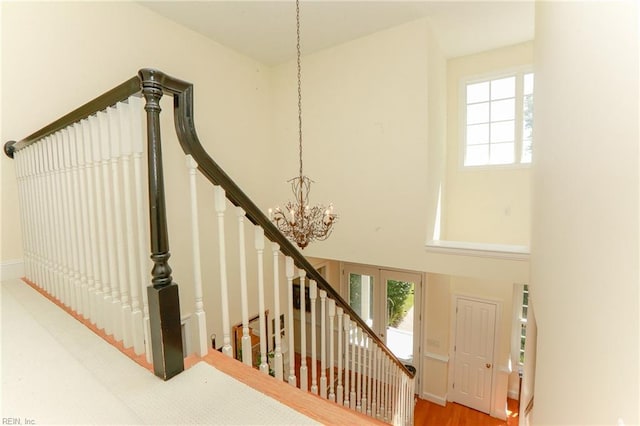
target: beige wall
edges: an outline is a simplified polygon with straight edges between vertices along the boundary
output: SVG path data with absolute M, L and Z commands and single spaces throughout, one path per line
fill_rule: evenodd
M 640 424 L 639 405 L 639 271 L 639 177 L 638 81 L 639 73 L 638 2 L 536 2 L 536 109 L 533 184 L 531 291 L 538 326 L 533 424 Z
M 445 199 L 443 221 L 443 239 L 448 240 L 522 245 L 529 246 L 530 218 L 530 166 L 512 166 L 464 168 L 461 166 L 462 126 L 460 122 L 460 93 L 461 81 L 466 78 L 486 75 L 532 64 L 533 58 L 533 42 L 525 43 L 468 56 L 450 59 L 447 64 L 447 114 L 447 158 Z
M 1 140 L 20 139 L 136 74 L 142 67 L 154 67 L 195 84 L 195 120 L 201 141 L 219 163 L 260 206 L 267 205 L 270 167 L 263 160 L 268 157 L 271 138 L 269 68 L 182 27 L 133 2 L 2 2 L 2 107 Z M 190 239 L 185 236 L 190 233 L 188 188 L 184 157 L 173 132 L 172 101 L 165 97 L 162 103 L 163 148 L 173 276 L 180 287 L 183 314 L 194 311 Z M 209 329 L 220 336 L 219 289 L 211 284 L 219 279 L 215 259 L 214 239 L 206 236 L 216 234 L 211 186 L 198 177 L 204 262 L 205 299 L 210 301 Z M 22 243 L 19 228 L 15 177 L 11 160 L 2 155 L 1 215 L 2 219 L 0 263 L 22 258 Z M 247 234 L 247 246 L 253 248 L 253 234 Z M 254 291 L 251 312 L 258 312 Z M 265 275 L 270 274 L 270 263 L 267 257 Z M 237 226 L 231 224 L 229 234 L 237 233 Z M 268 246 L 265 257 L 271 253 Z
M 383 31 L 304 57 L 303 63 L 304 159 L 305 172 L 316 182 L 312 189 L 312 203 L 334 203 L 340 218 L 330 239 L 305 249 L 308 255 L 354 262 L 421 270 L 423 266 L 428 210 L 428 100 L 429 32 L 426 20 L 419 20 Z M 280 166 L 275 171 L 277 186 L 274 191 L 283 204 L 290 196 L 285 181 L 297 172 L 297 156 L 295 66 L 293 62 L 274 68 L 275 126 L 275 142 L 281 155 Z

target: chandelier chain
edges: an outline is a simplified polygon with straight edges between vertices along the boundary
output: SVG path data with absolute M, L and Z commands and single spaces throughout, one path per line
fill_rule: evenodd
M 269 209 L 269 217 L 280 232 L 303 249 L 311 242 L 315 240 L 325 240 L 331 233 L 333 225 L 338 217 L 333 211 L 332 203 L 327 208 L 322 205 L 309 206 L 309 195 L 312 181 L 303 174 L 302 137 L 302 113 L 301 68 L 300 27 L 300 11 L 299 0 L 296 0 L 297 67 L 298 111 L 299 169 L 299 176 L 289 180 L 294 197 L 294 201 L 287 202 L 284 211 L 277 206 L 275 210 Z
M 300 15 L 299 0 L 296 0 L 296 22 L 297 42 L 296 46 L 297 52 L 297 79 L 298 101 L 298 124 L 299 146 L 299 174 L 301 178 L 303 175 L 303 168 L 302 145 L 302 124 L 301 79 L 301 59 L 300 36 Z

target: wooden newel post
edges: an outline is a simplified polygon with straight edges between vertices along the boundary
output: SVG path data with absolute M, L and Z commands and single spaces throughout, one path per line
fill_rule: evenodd
M 173 282 L 168 261 L 170 256 L 168 239 L 162 159 L 160 128 L 160 100 L 163 94 L 163 84 L 164 74 L 155 70 L 144 69 L 139 71 L 142 87 L 142 92 L 146 101 L 145 109 L 147 116 L 148 170 L 151 258 L 154 263 L 152 270 L 152 286 L 147 287 L 154 371 L 155 375 L 166 381 L 184 370 L 178 286 Z

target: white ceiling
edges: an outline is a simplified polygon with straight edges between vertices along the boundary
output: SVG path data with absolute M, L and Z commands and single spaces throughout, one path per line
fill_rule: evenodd
M 468 1 L 449 0 L 445 1 L 353 1 L 305 0 L 300 3 L 301 25 L 301 45 L 304 55 L 373 33 L 392 26 L 427 17 L 446 56 L 453 57 L 465 55 L 534 39 L 534 0 Z M 143 1 L 142 5 L 180 24 L 190 28 L 224 45 L 269 65 L 279 64 L 295 57 L 295 1 L 264 0 L 260 1 L 222 1 Z

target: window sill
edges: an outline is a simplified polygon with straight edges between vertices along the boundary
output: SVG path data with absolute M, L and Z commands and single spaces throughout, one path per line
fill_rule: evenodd
M 498 171 L 510 171 L 524 169 L 531 169 L 531 162 L 527 163 L 520 163 L 498 164 L 469 165 L 465 165 L 462 161 L 459 166 L 459 171 L 466 172 L 475 172 Z
M 425 248 L 427 252 L 468 256 L 502 259 L 522 261 L 528 261 L 530 254 L 529 246 L 482 243 L 458 241 L 440 240 L 432 240 L 426 243 Z

